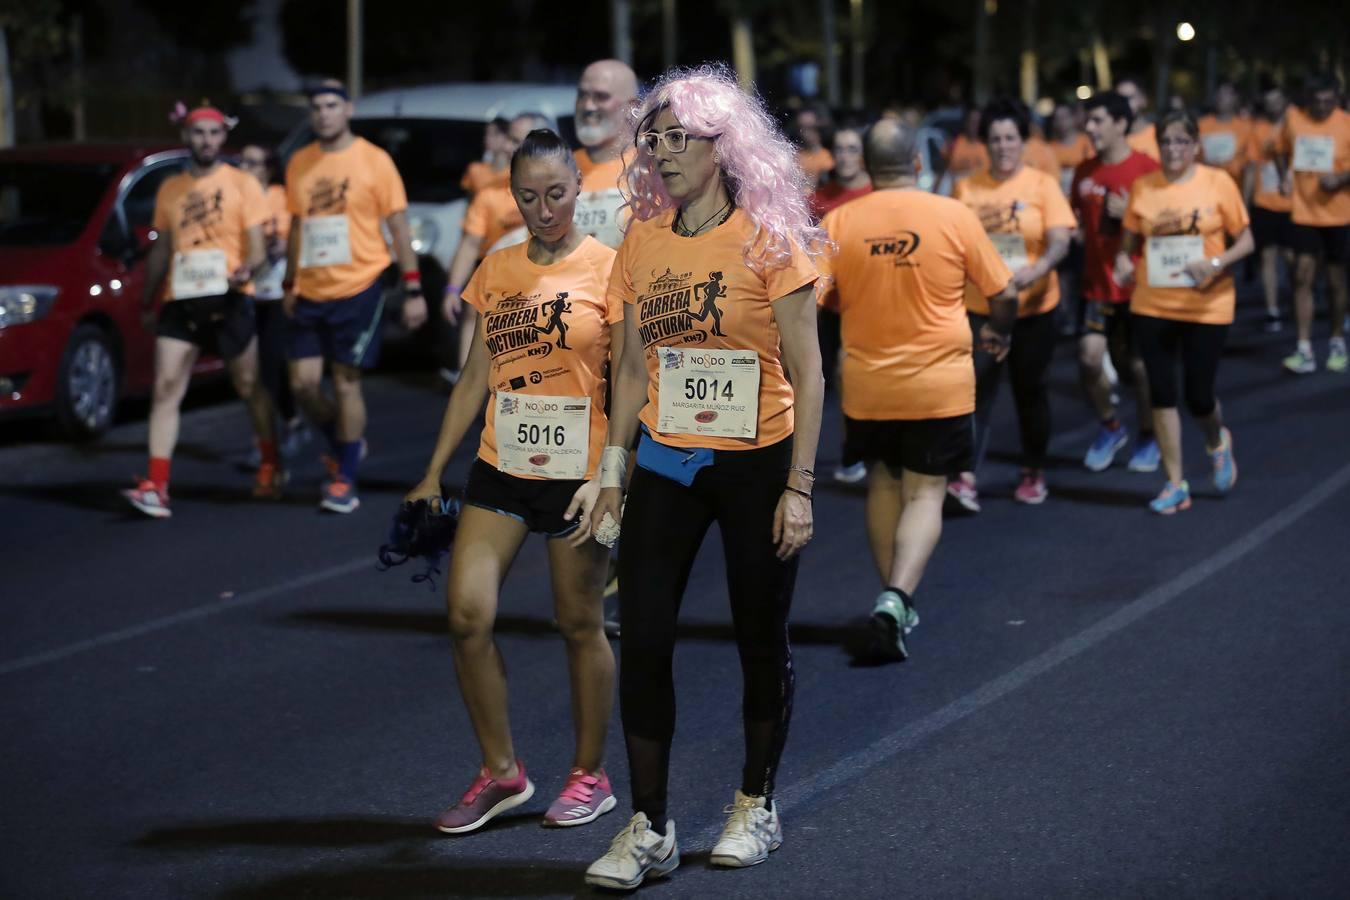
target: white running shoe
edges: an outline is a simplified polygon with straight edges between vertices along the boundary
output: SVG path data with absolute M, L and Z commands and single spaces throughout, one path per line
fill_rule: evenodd
M 779 848 L 782 843 L 781 823 L 776 810 L 767 804 L 764 798 L 747 796 L 737 789 L 734 803 L 723 810 L 729 815 L 721 837 L 712 851 L 710 859 L 712 865 L 726 867 L 747 867 L 766 862 L 769 853 Z
M 614 838 L 607 853 L 590 865 L 586 872 L 586 883 L 593 886 L 618 890 L 634 890 L 648 877 L 658 878 L 668 876 L 680 863 L 674 820 L 668 820 L 664 838 L 651 829 L 651 824 L 646 815 L 640 812 L 634 815 L 630 821 Z

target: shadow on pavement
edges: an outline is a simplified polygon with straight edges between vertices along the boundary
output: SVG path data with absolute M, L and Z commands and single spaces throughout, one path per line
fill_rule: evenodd
M 131 507 L 121 495 L 122 490 L 134 487 L 133 478 L 129 476 L 123 484 L 111 484 L 104 482 L 63 483 L 43 485 L 0 485 L 0 497 L 11 497 L 45 501 L 74 508 L 112 513 L 136 521 L 149 519 Z M 288 491 L 281 500 L 257 500 L 251 496 L 252 479 L 230 486 L 179 484 L 171 484 L 170 493 L 172 501 L 198 502 L 221 505 L 253 504 L 262 507 L 277 505 L 298 506 L 314 506 L 316 502 L 313 496 Z
M 1052 484 L 1050 488 L 1051 501 L 1060 500 L 1100 506 L 1109 506 L 1127 508 L 1133 507 L 1138 509 L 1141 515 L 1147 511 L 1147 505 L 1152 496 L 1147 489 L 1134 491 L 1115 490 L 1103 487 L 1087 487 L 1056 484 Z
M 584 863 L 568 865 L 521 860 L 479 860 L 471 863 L 455 861 L 442 864 L 413 866 L 376 864 L 342 869 L 327 869 L 283 875 L 225 891 L 217 896 L 228 900 L 296 900 L 300 898 L 348 898 L 352 900 L 372 898 L 512 897 L 596 896 L 584 884 Z

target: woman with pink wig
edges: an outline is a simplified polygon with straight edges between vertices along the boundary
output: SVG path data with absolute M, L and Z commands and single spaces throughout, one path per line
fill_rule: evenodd
M 623 531 L 619 557 L 622 615 L 620 698 L 636 814 L 587 872 L 588 884 L 625 890 L 672 871 L 679 863 L 674 823 L 667 815 L 668 766 L 676 715 L 672 668 L 678 610 L 697 552 L 711 524 L 718 524 L 725 555 L 730 602 L 742 670 L 746 760 L 723 833 L 710 858 L 714 865 L 740 867 L 762 863 L 783 839 L 772 791 L 792 709 L 793 673 L 787 623 L 800 551 L 812 537 L 811 491 L 824 388 L 815 325 L 816 256 L 829 246 L 808 215 L 806 180 L 794 152 L 757 97 L 743 92 L 723 67 L 668 72 L 635 113 L 631 134 L 637 149 L 621 180 L 633 216 L 610 277 L 609 296 L 625 303 L 625 348 L 617 365 L 609 430 L 600 472 L 601 493 L 590 519 L 596 539 L 610 546 Z M 623 491 L 628 452 L 640 429 L 636 464 L 625 502 Z

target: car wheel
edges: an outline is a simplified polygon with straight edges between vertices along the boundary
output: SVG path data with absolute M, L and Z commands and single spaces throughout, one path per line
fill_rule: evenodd
M 58 376 L 56 413 L 59 426 L 66 436 L 79 440 L 89 440 L 98 437 L 110 427 L 116 410 L 119 386 L 119 373 L 111 340 L 105 332 L 93 324 L 85 323 L 75 329 L 63 355 Z

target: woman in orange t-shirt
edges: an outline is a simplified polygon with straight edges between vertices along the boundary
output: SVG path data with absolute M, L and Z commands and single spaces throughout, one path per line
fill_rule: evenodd
M 1026 504 L 1041 504 L 1047 496 L 1044 472 L 1051 427 L 1048 375 L 1056 338 L 1055 311 L 1061 298 L 1056 267 L 1066 255 L 1076 220 L 1055 176 L 1031 166 L 1024 156 L 1031 118 L 1022 104 L 1006 100 L 989 103 L 983 110 L 980 129 L 991 159 L 990 168 L 958 183 L 953 196 L 973 210 L 1010 269 L 1019 292 L 1018 316 L 1009 353 L 1001 360 L 985 352 L 975 354 L 976 392 L 974 467 L 978 471 L 988 445 L 990 421 L 1005 363 L 1009 372 L 1019 425 L 1023 452 L 1021 477 L 1013 499 Z M 968 511 L 979 511 L 974 470 L 949 481 L 948 494 Z M 968 281 L 965 295 L 973 335 L 989 321 L 989 302 L 983 293 Z
M 1212 465 L 1213 484 L 1221 494 L 1230 490 L 1238 477 L 1230 436 L 1214 393 L 1217 368 L 1229 325 L 1234 317 L 1235 289 L 1229 269 L 1254 250 L 1248 214 L 1237 185 L 1225 171 L 1196 163 L 1200 136 L 1198 122 L 1186 111 L 1167 113 L 1158 124 L 1162 170 L 1139 177 L 1132 185 L 1115 272 L 1117 284 L 1135 283 L 1131 297 L 1131 327 L 1148 376 L 1154 425 L 1168 481 L 1149 507 L 1156 513 L 1170 514 L 1190 508 L 1190 489 L 1183 477 L 1180 422 L 1177 409 L 1176 356 L 1181 354 L 1186 405 L 1203 430 Z M 1133 257 L 1141 254 L 1137 270 Z
M 791 148 L 757 97 L 744 93 L 726 69 L 706 67 L 670 73 L 651 91 L 635 117 L 638 152 L 624 174 L 633 218 L 615 262 L 609 294 L 625 303 L 626 349 L 620 359 L 594 522 L 611 525 L 623 514 L 619 566 L 622 633 L 621 707 L 636 814 L 605 856 L 589 867 L 586 880 L 593 885 L 631 890 L 650 872 L 665 873 L 678 862 L 674 825 L 666 817 L 668 763 L 675 718 L 672 670 L 677 612 L 699 548 L 714 521 L 724 544 L 730 600 L 744 682 L 745 764 L 726 826 L 710 857 L 713 865 L 742 866 L 763 862 L 782 840 L 772 794 L 791 710 L 793 675 L 787 625 L 798 559 L 812 532 L 811 490 L 823 392 L 815 313 L 816 268 L 810 253 L 824 246 L 823 232 L 810 222 L 807 182 Z M 626 507 L 621 496 L 626 457 L 640 424 L 642 431 Z
M 600 486 L 594 479 L 606 430 L 607 366 L 622 342 L 622 306 L 606 298 L 614 252 L 572 225 L 581 176 L 567 144 L 551 130 L 530 131 L 511 158 L 511 189 L 532 238 L 488 256 L 462 293 L 479 314 L 467 365 L 451 396 L 426 475 L 405 500 L 440 500 L 442 472 L 487 403 L 486 421 L 464 490 L 464 502 L 448 575 L 447 598 L 456 669 L 482 754 L 482 769 L 463 797 L 436 820 L 440 831 L 458 834 L 476 830 L 497 815 L 528 801 L 534 791 L 511 741 L 504 670 L 492 635 L 500 585 L 530 532 L 547 537 L 556 615 L 567 649 L 578 743 L 565 787 L 545 815 L 545 825 L 582 825 L 613 809 L 616 802 L 601 764 L 613 693 L 614 657 L 603 628 L 602 600 L 609 553 L 591 539 L 588 516 Z

